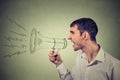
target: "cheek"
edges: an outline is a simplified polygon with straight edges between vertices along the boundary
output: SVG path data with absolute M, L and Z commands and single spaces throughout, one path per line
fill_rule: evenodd
M 79 37 L 77 37 L 76 40 L 79 44 L 81 42 L 81 38 Z
M 81 45 L 81 41 L 77 41 L 76 43 L 79 47 Z
M 80 46 L 84 43 L 83 42 L 81 39 L 77 39 L 76 44 Z
M 82 42 L 78 39 L 75 39 L 74 42 L 76 45 L 80 45 L 81 43 Z
M 81 37 L 77 35 L 75 36 L 72 37 L 72 38 L 75 43 L 80 43 L 81 41 Z

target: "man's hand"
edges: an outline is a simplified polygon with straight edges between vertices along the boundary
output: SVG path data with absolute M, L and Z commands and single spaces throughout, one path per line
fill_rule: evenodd
M 53 51 L 50 51 L 49 55 L 48 53 L 49 59 L 50 61 L 56 65 L 56 68 L 58 66 L 63 62 L 60 56 L 61 55 Z

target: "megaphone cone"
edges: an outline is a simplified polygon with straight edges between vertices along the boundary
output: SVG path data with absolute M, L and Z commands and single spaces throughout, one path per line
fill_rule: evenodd
M 55 50 L 58 49 L 56 50 L 65 49 L 67 45 L 67 41 L 66 38 L 56 38 L 48 37 L 41 35 L 39 31 L 37 31 L 34 27 L 31 32 L 30 39 L 30 44 L 29 42 L 30 46 L 29 44 L 30 48 L 30 53 L 32 54 L 36 52 L 39 48 L 41 46 L 49 47 L 48 46 L 49 44 L 51 46 L 49 46 L 51 49 Z

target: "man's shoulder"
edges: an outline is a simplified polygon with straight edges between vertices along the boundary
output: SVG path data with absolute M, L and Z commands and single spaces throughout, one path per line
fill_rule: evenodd
M 120 66 L 120 60 L 116 58 L 110 54 L 109 53 L 105 53 L 105 61 L 113 65 L 114 66 Z

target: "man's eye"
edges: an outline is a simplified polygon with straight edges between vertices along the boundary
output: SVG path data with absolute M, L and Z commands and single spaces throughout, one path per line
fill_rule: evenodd
M 69 32 L 72 34 L 74 34 L 74 32 L 72 31 Z

